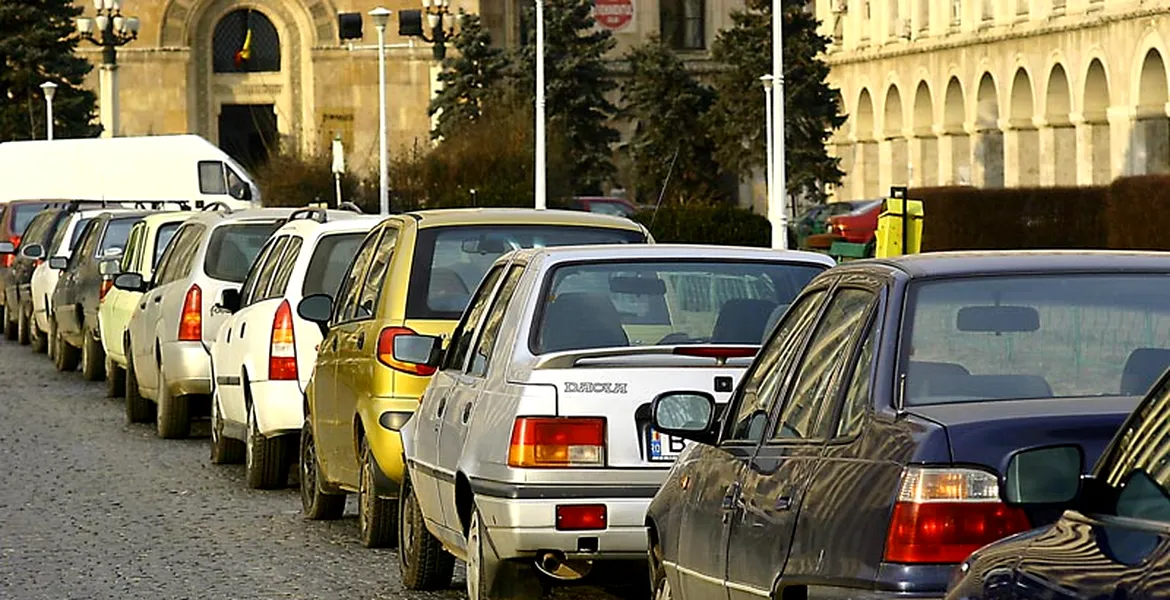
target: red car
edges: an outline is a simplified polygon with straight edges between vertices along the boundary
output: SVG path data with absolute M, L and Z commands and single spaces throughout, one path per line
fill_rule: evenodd
M 828 233 L 834 236 L 839 236 L 844 242 L 867 244 L 875 240 L 878 223 L 878 219 L 883 204 L 883 200 L 872 200 L 847 213 L 833 216 L 828 219 Z

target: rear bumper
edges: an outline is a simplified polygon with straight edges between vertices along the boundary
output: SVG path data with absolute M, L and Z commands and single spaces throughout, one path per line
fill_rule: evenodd
M 942 593 L 919 593 L 877 590 L 863 590 L 833 586 L 809 585 L 807 589 L 807 600 L 943 600 L 944 596 Z
M 304 405 L 301 390 L 297 381 L 250 381 L 252 398 L 256 411 L 257 424 L 261 433 L 267 437 L 300 432 L 304 421 Z
M 201 342 L 170 342 L 161 345 L 163 372 L 167 375 L 164 384 L 168 386 L 168 393 L 174 396 L 183 395 L 211 395 L 211 375 L 210 356 Z

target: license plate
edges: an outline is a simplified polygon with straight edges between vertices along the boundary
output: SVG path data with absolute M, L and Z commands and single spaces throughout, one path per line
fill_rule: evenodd
M 652 428 L 647 428 L 647 456 L 649 461 L 654 462 L 673 462 L 677 457 L 686 447 L 686 441 L 682 439 L 667 435 L 656 431 Z

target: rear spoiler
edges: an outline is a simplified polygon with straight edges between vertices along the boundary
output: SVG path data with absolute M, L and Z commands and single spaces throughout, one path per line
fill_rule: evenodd
M 600 359 L 630 357 L 661 356 L 682 356 L 714 359 L 719 366 L 724 365 L 730 358 L 753 358 L 759 351 L 760 345 L 704 345 L 667 345 L 632 347 L 617 347 L 566 351 L 547 354 L 538 358 L 533 369 L 555 369 L 572 368 L 584 361 Z

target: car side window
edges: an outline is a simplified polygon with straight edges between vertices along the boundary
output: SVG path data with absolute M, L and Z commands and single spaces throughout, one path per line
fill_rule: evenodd
M 98 240 L 100 227 L 105 223 L 101 220 L 95 219 L 89 222 L 80 235 L 78 244 L 68 261 L 67 266 L 67 270 L 72 270 L 85 259 L 92 256 L 96 251 Z
M 21 239 L 22 245 L 25 240 L 29 240 L 29 243 L 42 243 L 45 233 L 52 218 L 52 214 L 48 212 L 44 212 L 37 215 L 30 223 Z
M 192 224 L 184 227 L 168 247 L 160 265 L 159 274 L 155 285 L 163 285 L 181 279 L 187 275 L 199 245 L 199 240 L 204 229 L 201 225 Z
M 154 284 L 159 285 L 166 281 L 170 270 L 172 269 L 171 265 L 175 262 L 175 257 L 177 253 L 177 247 L 190 227 L 184 226 L 179 229 L 172 241 L 164 251 L 154 272 Z
M 1170 380 L 1164 380 L 1156 392 L 1139 406 L 1118 437 L 1118 442 L 1111 450 L 1098 476 L 1102 483 L 1113 490 L 1116 500 L 1112 510 L 1103 511 L 1117 516 L 1170 523 Z
M 772 406 L 793 359 L 823 303 L 826 291 L 822 289 L 803 296 L 786 312 L 776 330 L 760 353 L 741 385 L 740 397 L 724 441 L 731 444 L 756 443 L 762 439 Z
M 487 273 L 472 299 L 459 324 L 454 331 L 443 369 L 462 369 L 466 362 L 467 355 L 478 330 L 483 316 L 503 271 L 502 266 L 495 266 Z
M 289 236 L 285 235 L 277 238 L 272 245 L 272 249 L 269 253 L 264 263 L 259 270 L 257 281 L 252 296 L 252 302 L 264 300 L 269 297 L 268 291 L 274 278 L 277 269 L 289 240 Z
M 834 438 L 848 438 L 860 433 L 866 411 L 870 405 L 873 370 L 875 359 L 875 350 L 878 333 L 876 318 L 868 329 L 856 361 L 846 382 L 845 394 L 840 415 L 837 421 Z
M 472 356 L 468 371 L 469 375 L 480 377 L 486 375 L 490 357 L 498 339 L 503 320 L 510 302 L 525 268 L 525 265 L 513 265 L 508 271 L 500 290 L 487 313 L 475 351 Z
M 374 253 L 359 298 L 356 313 L 357 318 L 365 318 L 374 316 L 387 270 L 394 251 L 398 233 L 396 229 L 387 228 Z
M 245 278 L 245 280 L 241 286 L 241 307 L 249 305 L 255 301 L 256 291 L 261 278 L 261 273 L 272 257 L 275 249 L 281 239 L 272 239 L 263 247 L 257 257 Z
M 267 296 L 269 298 L 282 297 L 286 292 L 289 281 L 303 244 L 303 239 L 299 237 L 291 237 L 283 257 L 274 276 L 273 282 L 269 289 Z
M 832 410 L 840 383 L 840 372 L 847 359 L 847 351 L 851 341 L 857 338 L 874 299 L 874 294 L 867 290 L 844 288 L 835 294 L 808 344 L 803 357 L 796 369 L 792 389 L 781 409 L 774 428 L 773 439 L 815 439 L 825 432 L 818 431 L 817 424 L 826 418 L 825 413 Z
M 367 237 L 358 251 L 338 291 L 335 301 L 334 323 L 349 321 L 353 319 L 356 309 L 358 297 L 361 291 L 363 279 L 381 237 L 382 231 L 378 230 Z
M 141 239 L 144 232 L 145 225 L 142 221 L 132 226 L 130 233 L 128 237 L 124 252 L 120 260 L 120 271 L 127 272 L 137 269 L 138 257 L 140 253 Z
M 46 254 L 58 252 L 66 237 L 66 233 L 70 224 L 68 216 L 58 227 L 53 236 L 49 248 L 46 249 Z

